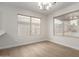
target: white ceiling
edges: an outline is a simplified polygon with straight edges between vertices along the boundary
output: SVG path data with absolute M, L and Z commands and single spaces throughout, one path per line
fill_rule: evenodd
M 56 2 L 55 6 L 54 6 L 49 10 L 48 11 L 40 10 L 38 6 L 38 2 L 0 2 L 0 4 L 4 4 L 12 6 L 21 8 L 30 10 L 36 12 L 46 15 L 54 12 L 60 10 L 69 6 L 73 4 L 76 4 L 78 2 Z

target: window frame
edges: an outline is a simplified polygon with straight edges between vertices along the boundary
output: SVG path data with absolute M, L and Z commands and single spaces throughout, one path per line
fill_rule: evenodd
M 41 35 L 41 19 L 40 18 L 37 18 L 37 19 L 40 19 L 40 29 L 39 29 L 40 30 L 40 34 L 36 36 L 40 36 Z M 36 17 L 31 17 L 31 24 L 32 24 L 32 18 L 36 18 Z M 31 31 L 31 35 L 32 35 L 32 31 Z M 32 25 L 31 25 L 32 26 Z M 32 27 L 31 27 L 32 28 Z
M 39 17 L 32 16 L 21 14 L 18 13 L 17 16 L 19 15 L 23 16 L 30 17 L 30 27 L 29 31 L 30 29 L 29 36 L 33 36 L 32 33 L 31 29 L 32 27 L 32 18 L 35 18 L 40 19 L 40 27 L 39 31 L 40 29 L 40 34 L 36 36 L 40 36 L 41 34 L 41 18 Z M 18 32 L 18 20 L 17 21 L 17 34 Z M 16 18 L 18 19 L 18 17 Z

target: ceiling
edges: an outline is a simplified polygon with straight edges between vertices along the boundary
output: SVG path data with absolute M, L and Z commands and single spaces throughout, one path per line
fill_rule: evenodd
M 56 3 L 51 9 L 47 11 L 43 10 L 40 10 L 38 6 L 38 2 L 0 2 L 0 4 L 8 5 L 16 7 L 25 9 L 33 11 L 39 13 L 46 15 L 57 11 L 67 7 L 73 4 L 76 4 L 78 2 L 56 2 Z

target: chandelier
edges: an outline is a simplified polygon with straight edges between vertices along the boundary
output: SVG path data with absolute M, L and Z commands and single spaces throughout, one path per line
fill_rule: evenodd
M 38 5 L 40 9 L 45 10 L 49 10 L 52 6 L 56 4 L 56 2 L 39 2 Z

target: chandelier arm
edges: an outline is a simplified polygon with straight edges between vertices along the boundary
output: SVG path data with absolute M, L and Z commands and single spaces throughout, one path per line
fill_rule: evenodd
M 41 2 L 37 5 L 39 5 L 40 9 L 45 10 L 47 10 L 51 8 L 52 6 L 56 4 L 56 2 Z

